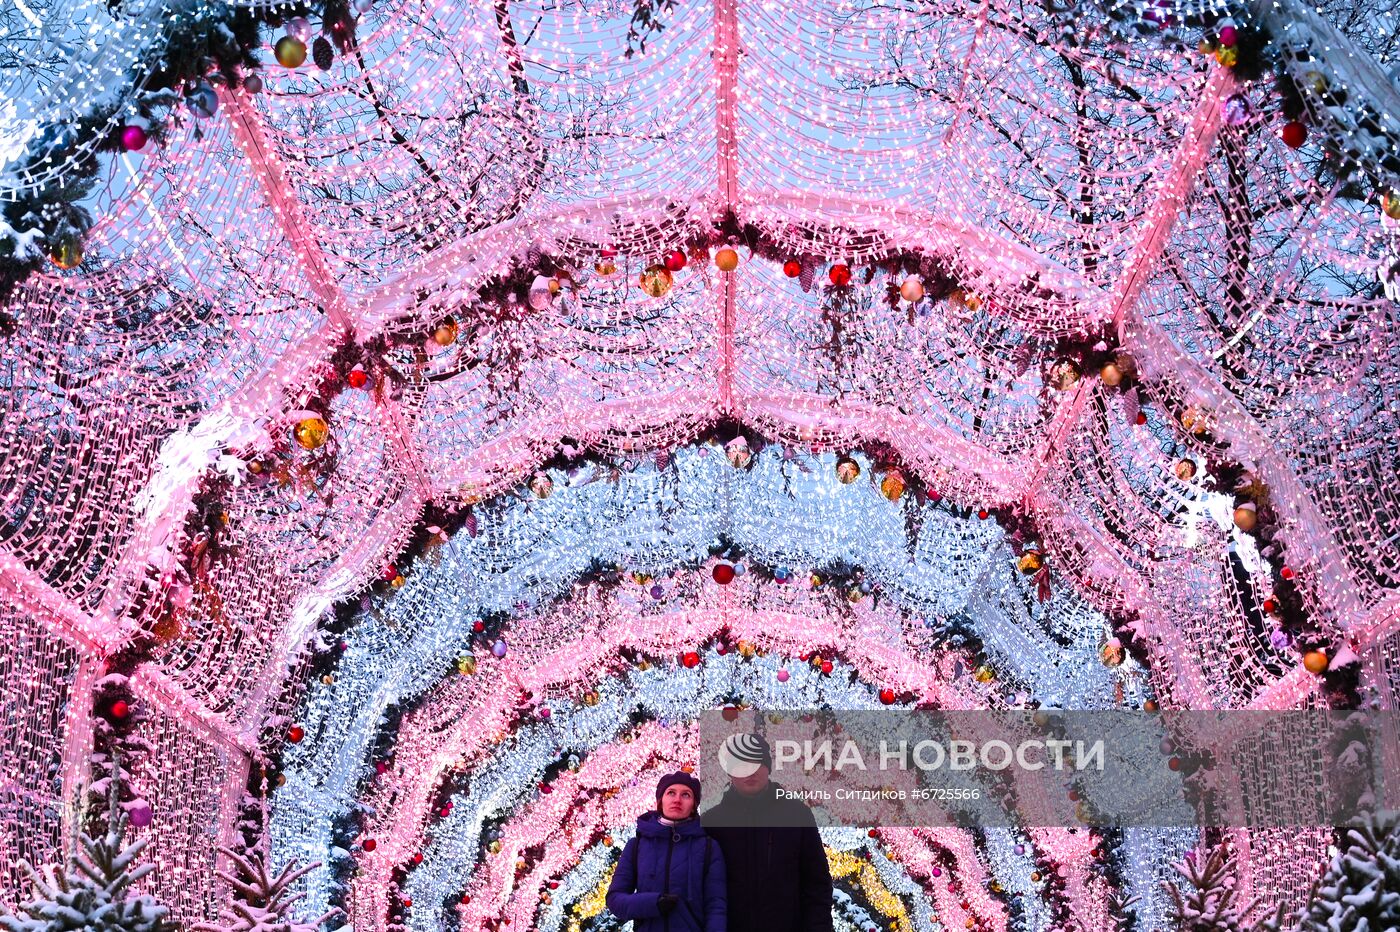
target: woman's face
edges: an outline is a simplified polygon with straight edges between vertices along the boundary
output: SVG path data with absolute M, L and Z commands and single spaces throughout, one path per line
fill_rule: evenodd
M 661 799 L 661 814 L 666 818 L 675 820 L 688 818 L 694 811 L 695 803 L 694 794 L 690 788 L 680 784 L 673 784 L 666 788 Z

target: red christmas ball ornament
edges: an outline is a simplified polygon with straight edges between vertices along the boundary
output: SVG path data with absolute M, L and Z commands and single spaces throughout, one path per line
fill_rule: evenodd
M 361 845 L 362 849 L 367 852 L 373 852 L 377 847 L 377 842 L 374 838 L 363 839 Z
M 783 270 L 786 277 L 795 278 L 799 276 L 801 272 L 801 263 L 795 259 L 788 259 L 783 266 Z
M 834 670 L 834 666 L 831 660 L 823 660 L 820 666 L 821 672 L 828 675 Z
M 472 629 L 476 633 L 481 633 L 485 631 L 485 626 L 484 621 L 478 620 L 473 623 Z
M 403 908 L 410 908 L 413 904 L 413 899 L 406 897 L 402 899 Z
M 386 762 L 382 761 L 378 761 L 375 765 L 376 773 L 383 776 L 388 770 L 388 766 Z
M 1281 131 L 1281 139 L 1289 148 L 1298 149 L 1303 145 L 1307 137 L 1307 128 L 1301 121 L 1290 121 L 1284 125 Z
M 357 389 L 364 389 L 368 384 L 369 379 L 367 374 L 363 369 L 357 368 L 350 371 L 347 376 L 347 384 L 351 387 Z
M 1147 415 L 1143 412 L 1139 411 L 1136 416 L 1135 423 L 1140 426 L 1147 424 Z
M 896 700 L 896 695 L 894 689 L 886 687 L 882 689 L 879 694 L 879 697 L 882 704 L 889 705 L 893 704 Z
M 1263 601 L 1262 606 L 1263 611 L 1268 614 L 1272 614 L 1276 613 L 1278 609 L 1278 605 L 1275 599 L 1270 596 Z
M 413 856 L 412 860 L 415 865 L 421 864 L 425 858 L 421 852 L 416 852 Z
M 111 714 L 113 718 L 119 719 L 125 719 L 129 713 L 129 707 L 126 701 L 118 700 L 111 705 Z
M 463 894 L 460 901 L 464 905 L 469 905 L 471 902 L 471 896 L 468 894 Z
M 385 568 L 382 574 L 382 579 L 387 582 L 393 581 L 399 574 L 397 567 L 393 564 L 389 564 Z
M 736 721 L 738 717 L 739 709 L 732 706 L 727 706 L 722 711 L 722 717 L 725 721 L 730 722 Z
M 712 575 L 715 582 L 722 585 L 727 585 L 733 581 L 735 577 L 735 572 L 733 566 L 725 563 L 720 563 L 715 566 L 712 572 Z
M 838 287 L 845 287 L 850 284 L 852 276 L 850 268 L 847 265 L 838 263 L 833 265 L 829 271 L 829 277 L 832 284 Z
M 292 743 L 299 743 L 305 738 L 305 731 L 300 725 L 294 725 L 289 730 L 287 734 L 288 741 Z
M 687 668 L 693 668 L 699 665 L 700 661 L 700 655 L 694 651 L 689 651 L 684 654 L 682 658 L 683 665 Z
M 1292 581 L 1296 575 L 1295 571 L 1289 566 L 1284 566 L 1280 571 L 1281 578 Z
M 667 270 L 671 272 L 677 272 L 682 270 L 686 267 L 687 261 L 686 254 L 681 250 L 673 250 L 665 257 L 664 264 Z
M 978 514 L 979 519 L 984 520 L 988 519 L 989 515 L 989 511 L 984 508 L 979 510 L 977 514 Z

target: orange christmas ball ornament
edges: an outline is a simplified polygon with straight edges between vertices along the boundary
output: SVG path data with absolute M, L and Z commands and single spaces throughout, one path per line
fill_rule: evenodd
M 717 268 L 723 272 L 732 272 L 739 266 L 739 257 L 737 251 L 730 247 L 722 247 L 714 254 L 714 262 Z
M 1310 673 L 1319 675 L 1327 670 L 1329 665 L 1329 659 L 1326 653 L 1320 650 L 1314 650 L 1305 654 L 1303 661 L 1304 668 Z
M 294 429 L 294 438 L 298 445 L 309 451 L 317 450 L 325 444 L 329 436 L 329 429 L 325 420 L 317 416 L 313 416 L 299 420 Z
M 50 261 L 61 270 L 72 270 L 83 262 L 84 255 L 81 242 L 75 237 L 70 236 L 63 239 L 54 245 L 49 254 Z
M 1257 507 L 1251 502 L 1247 502 L 1233 509 L 1233 521 L 1237 528 L 1243 532 L 1248 533 L 1253 532 L 1257 524 Z

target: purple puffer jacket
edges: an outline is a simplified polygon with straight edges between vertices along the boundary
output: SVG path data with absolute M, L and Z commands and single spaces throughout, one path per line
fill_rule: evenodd
M 726 881 L 723 858 L 719 846 L 707 836 L 698 818 L 693 818 L 669 826 L 659 823 L 659 813 L 652 811 L 638 817 L 636 835 L 624 848 L 606 897 L 607 908 L 620 920 L 631 920 L 634 932 L 726 932 Z M 674 893 L 680 901 L 668 915 L 662 916 L 657 904 L 660 894 Z

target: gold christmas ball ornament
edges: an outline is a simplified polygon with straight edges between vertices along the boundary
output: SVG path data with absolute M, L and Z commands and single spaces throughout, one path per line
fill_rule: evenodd
M 275 43 L 274 54 L 279 64 L 286 68 L 293 69 L 297 68 L 304 64 L 307 56 L 307 48 L 305 44 L 292 36 L 284 36 Z
M 596 691 L 590 690 L 584 693 L 583 700 L 585 705 L 590 707 L 595 706 L 600 702 L 600 695 Z
M 986 665 L 982 665 L 977 667 L 974 673 L 974 679 L 980 683 L 989 683 L 994 677 L 994 673 L 990 667 Z
M 890 501 L 895 501 L 902 497 L 906 489 L 906 479 L 900 470 L 893 468 L 887 471 L 880 484 L 881 493 Z
M 63 238 L 52 247 L 49 254 L 50 261 L 58 268 L 64 270 L 71 270 L 80 265 L 84 257 L 82 245 L 77 237 L 70 236 Z
M 603 278 L 611 278 L 616 275 L 619 269 L 617 258 L 618 254 L 613 247 L 605 247 L 600 250 L 599 256 L 594 265 L 594 271 Z
M 1382 208 L 1386 216 L 1393 220 L 1400 220 L 1400 195 L 1395 192 L 1386 192 L 1382 197 Z
M 562 288 L 561 281 L 557 278 L 551 278 L 547 283 L 547 290 L 551 296 L 559 294 Z
M 1219 64 L 1225 67 L 1234 67 L 1238 59 L 1238 52 L 1236 47 L 1221 47 L 1216 50 L 1215 56 Z
M 722 247 L 714 254 L 714 262 L 717 268 L 723 272 L 732 272 L 739 266 L 739 257 L 737 251 L 730 247 Z
M 455 343 L 459 332 L 458 326 L 454 319 L 447 318 L 436 326 L 432 335 L 432 339 L 438 346 L 447 347 Z
M 741 639 L 737 645 L 737 649 L 740 656 L 746 659 L 752 658 L 756 653 L 756 645 L 751 641 Z
M 1124 379 L 1125 374 L 1120 366 L 1115 362 L 1109 362 L 1102 366 L 1099 373 L 1100 379 L 1103 384 L 1110 387 L 1117 387 L 1121 385 Z
M 639 283 L 642 291 L 652 298 L 660 298 L 667 294 L 672 288 L 674 281 L 673 275 L 663 264 L 653 264 L 640 274 Z
M 1020 572 L 1026 575 L 1032 575 L 1040 571 L 1044 564 L 1044 556 L 1042 552 L 1035 550 L 1031 550 L 1022 554 L 1018 561 L 1018 568 Z
M 1210 429 L 1210 421 L 1207 412 L 1199 406 L 1194 404 L 1187 406 L 1180 416 L 1180 422 L 1183 428 L 1192 434 L 1198 436 L 1206 434 Z
M 532 479 L 530 483 L 530 489 L 535 496 L 540 499 L 546 499 L 552 494 L 553 488 L 553 482 L 550 476 L 544 473 L 537 473 Z
M 1183 458 L 1176 463 L 1173 468 L 1173 472 L 1178 479 L 1183 482 L 1188 482 L 1194 478 L 1197 472 L 1197 466 L 1195 462 L 1188 458 Z
M 1233 514 L 1233 521 L 1236 527 L 1243 532 L 1248 533 L 1253 532 L 1257 524 L 1257 506 L 1251 502 L 1247 502 L 1235 508 Z
M 964 304 L 967 310 L 975 313 L 981 310 L 983 302 L 979 295 L 968 293 L 964 297 Z
M 839 481 L 843 484 L 849 484 L 857 479 L 861 473 L 860 465 L 853 459 L 849 457 L 843 456 L 838 459 L 836 466 L 836 475 Z
M 405 585 L 406 579 L 402 574 L 398 574 L 391 580 L 390 584 L 392 588 L 397 589 L 401 588 Z
M 910 275 L 904 279 L 900 286 L 900 294 L 903 299 L 911 303 L 915 303 L 921 300 L 925 296 L 925 291 L 922 280 L 918 276 Z
M 327 442 L 329 435 L 329 429 L 325 420 L 318 416 L 311 416 L 298 421 L 294 428 L 293 434 L 296 443 L 304 449 L 310 451 L 317 450 Z
M 492 854 L 498 854 L 502 849 L 502 843 L 498 840 L 493 840 L 488 843 L 488 851 Z
M 740 469 L 747 468 L 752 460 L 752 452 L 744 437 L 740 436 L 729 441 L 724 448 L 726 457 L 733 467 Z
M 1050 369 L 1049 380 L 1052 387 L 1062 391 L 1067 390 L 1075 386 L 1080 378 L 1080 372 L 1076 364 L 1069 360 L 1063 360 L 1054 364 Z
M 458 657 L 457 666 L 458 673 L 462 675 L 474 675 L 477 671 L 477 659 L 472 653 Z
M 1125 652 L 1121 642 L 1118 638 L 1109 638 L 1101 647 L 1099 653 L 1101 662 L 1107 667 L 1116 667 L 1122 665 L 1125 659 Z

